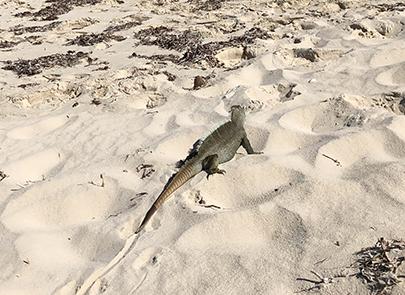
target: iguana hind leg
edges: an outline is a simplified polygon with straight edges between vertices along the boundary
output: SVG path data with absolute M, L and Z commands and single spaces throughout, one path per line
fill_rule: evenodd
M 202 166 L 203 164 L 203 169 L 207 174 L 207 179 L 209 179 L 209 176 L 217 173 L 219 174 L 223 174 L 227 171 L 218 168 L 219 161 L 218 159 L 218 155 L 216 154 L 208 156 L 203 160 Z

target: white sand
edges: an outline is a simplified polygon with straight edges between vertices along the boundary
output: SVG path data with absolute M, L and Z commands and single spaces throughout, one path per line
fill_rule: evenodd
M 405 239 L 405 6 L 398 1 L 304 1 L 226 1 L 220 8 L 209 11 L 196 5 L 205 1 L 123 1 L 105 0 L 98 4 L 74 8 L 51 22 L 13 16 L 18 12 L 37 11 L 49 4 L 44 1 L 18 0 L 0 2 L 0 60 L 32 59 L 70 50 L 87 52 L 92 61 L 85 58 L 72 67 L 56 66 L 28 76 L 0 68 L 0 170 L 8 176 L 0 181 L 0 294 L 292 294 L 315 285 L 297 278 L 317 279 L 310 271 L 315 271 L 326 277 L 354 274 L 360 270 L 352 266 L 358 250 L 373 245 L 380 238 Z M 202 138 L 228 119 L 228 110 L 233 103 L 248 106 L 246 128 L 253 147 L 264 154 L 248 156 L 242 148 L 233 160 L 221 166 L 228 174 L 214 176 L 207 181 L 203 172 L 171 196 L 138 237 L 132 233 L 175 169 L 176 161 L 185 158 L 188 150 L 197 139 Z M 257 56 L 248 60 L 242 59 L 242 44 L 224 46 L 213 53 L 226 66 L 216 67 L 206 62 L 177 65 L 168 61 L 129 57 L 133 53 L 149 56 L 156 54 L 182 56 L 182 52 L 139 43 L 140 29 L 165 26 L 179 32 L 189 29 L 200 32 L 205 42 L 226 41 L 256 26 L 269 33 L 271 38 L 258 38 L 247 47 Z M 101 33 L 106 27 L 135 21 L 139 24 L 114 33 L 127 39 L 108 40 L 90 46 L 64 45 L 85 32 Z M 353 275 L 321 285 L 320 294 L 370 294 L 367 285 Z M 14 27 L 42 26 L 60 20 L 44 31 L 19 33 Z M 195 75 L 212 76 L 200 90 L 192 90 Z M 405 294 L 405 283 L 400 283 L 391 290 L 392 294 Z M 6 49 L 5 41 L 19 43 Z

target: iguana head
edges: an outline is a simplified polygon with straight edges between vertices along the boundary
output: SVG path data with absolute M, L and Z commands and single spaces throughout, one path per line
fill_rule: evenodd
M 242 106 L 238 105 L 235 105 L 231 107 L 231 121 L 240 126 L 243 126 L 245 121 L 245 112 Z

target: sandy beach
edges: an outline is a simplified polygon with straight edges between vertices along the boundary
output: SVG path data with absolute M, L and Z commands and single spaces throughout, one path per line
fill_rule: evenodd
M 405 294 L 405 80 L 405 5 L 402 1 L 298 0 L 273 1 L 163 0 L 12 0 L 0 2 L 0 295 L 145 294 Z M 246 132 L 254 149 L 263 153 L 249 156 L 241 147 L 232 160 L 221 165 L 226 175 L 213 175 L 207 180 L 205 172 L 198 174 L 173 194 L 155 214 L 142 232 L 134 234 L 145 214 L 196 141 L 204 138 L 230 118 L 229 111 L 234 104 L 246 109 Z

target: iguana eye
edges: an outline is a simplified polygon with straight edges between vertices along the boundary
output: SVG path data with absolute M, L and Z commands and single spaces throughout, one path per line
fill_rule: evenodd
M 231 111 L 235 110 L 236 109 L 242 109 L 244 108 L 240 105 L 235 105 L 231 106 Z

